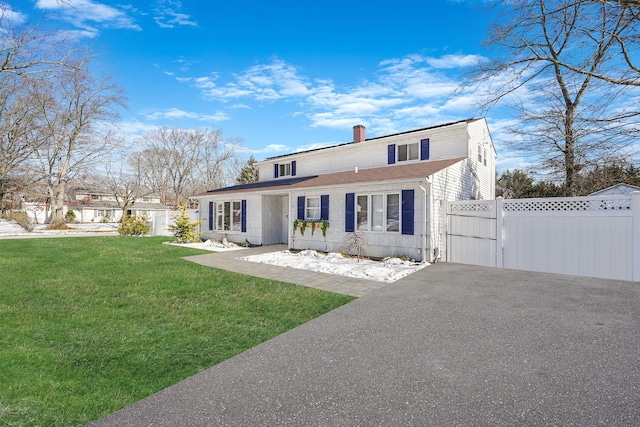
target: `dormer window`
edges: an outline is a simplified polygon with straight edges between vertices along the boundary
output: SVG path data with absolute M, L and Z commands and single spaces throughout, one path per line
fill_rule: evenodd
M 398 145 L 397 148 L 398 151 L 397 158 L 399 162 L 403 161 L 414 160 L 418 160 L 419 148 L 419 143 L 412 143 L 410 144 L 406 144 Z
M 388 160 L 388 164 L 395 164 L 396 162 L 400 162 L 420 160 L 421 161 L 429 159 L 429 155 L 430 147 L 429 138 L 426 138 L 414 143 L 402 144 L 390 144 L 387 146 Z
M 289 176 L 296 176 L 296 161 L 292 161 L 289 163 L 282 163 L 278 164 L 278 163 L 274 164 L 274 178 Z

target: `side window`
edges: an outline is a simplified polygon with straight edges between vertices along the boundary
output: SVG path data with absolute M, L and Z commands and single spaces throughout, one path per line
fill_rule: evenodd
M 399 194 L 387 194 L 386 215 L 386 231 L 393 232 L 398 232 L 399 230 L 400 217 L 399 212 L 400 211 Z
M 233 228 L 232 226 L 233 231 L 241 231 L 241 202 L 239 201 L 233 201 L 232 204 L 233 218 L 233 222 L 232 220 Z
M 356 226 L 357 230 L 368 230 L 368 196 L 364 195 L 357 196 L 356 217 Z
M 231 231 L 242 232 L 246 231 L 246 200 L 239 200 L 235 201 L 216 202 L 214 206 L 215 215 L 215 229 L 219 231 Z
M 279 167 L 280 168 L 279 172 L 279 176 L 290 176 L 291 174 L 291 167 L 290 163 L 285 163 L 287 164 L 280 164 Z
M 397 192 L 388 194 L 356 195 L 356 201 L 355 212 L 356 230 L 378 232 L 400 232 L 400 196 Z
M 402 161 L 417 160 L 419 159 L 419 143 L 412 143 L 410 144 L 403 144 L 397 146 L 397 161 L 400 162 Z
M 306 197 L 305 220 L 321 220 L 321 214 L 320 197 Z

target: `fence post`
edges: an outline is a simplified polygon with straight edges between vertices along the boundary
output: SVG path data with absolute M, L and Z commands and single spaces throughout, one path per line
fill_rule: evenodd
M 632 210 L 632 280 L 640 283 L 640 191 L 631 192 Z
M 503 268 L 503 242 L 502 238 L 503 230 L 503 197 L 499 195 L 496 199 L 495 207 L 496 205 L 496 252 L 496 268 Z

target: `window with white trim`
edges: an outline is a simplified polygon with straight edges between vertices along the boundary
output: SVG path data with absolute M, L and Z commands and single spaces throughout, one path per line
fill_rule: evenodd
M 290 176 L 291 174 L 291 165 L 290 163 L 286 163 L 284 164 L 279 164 L 279 176 Z
M 316 197 L 306 197 L 305 202 L 305 219 L 308 220 L 316 220 L 316 221 L 321 219 L 321 209 L 320 196 Z
M 242 209 L 241 201 L 237 201 L 215 202 L 215 229 L 221 231 L 234 231 L 241 232 L 241 221 Z
M 400 193 L 388 193 L 386 194 L 361 194 L 356 196 L 356 204 L 355 208 L 356 222 L 356 230 L 363 231 L 386 232 L 400 232 Z
M 400 162 L 402 161 L 417 160 L 419 159 L 419 143 L 412 143 L 410 144 L 403 144 L 397 146 L 397 161 Z

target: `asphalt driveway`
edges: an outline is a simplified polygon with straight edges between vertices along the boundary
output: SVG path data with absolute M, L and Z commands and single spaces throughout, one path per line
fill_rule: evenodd
M 636 283 L 505 270 L 441 263 L 427 268 L 365 296 L 96 422 L 94 426 L 314 426 L 413 425 L 422 426 L 575 425 L 640 426 L 640 283 Z

